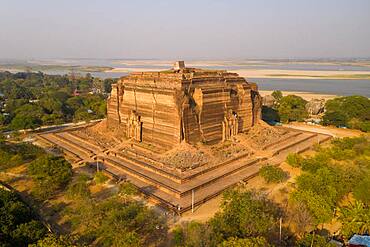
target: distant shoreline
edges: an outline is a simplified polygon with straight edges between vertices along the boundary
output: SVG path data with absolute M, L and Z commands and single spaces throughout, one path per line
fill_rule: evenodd
M 231 72 L 237 73 L 241 76 L 247 78 L 266 78 L 289 79 L 313 79 L 311 80 L 320 79 L 335 79 L 358 80 L 370 80 L 370 71 L 333 71 L 325 70 L 326 71 L 319 70 L 299 70 L 265 69 L 240 69 L 232 70 L 232 69 L 228 71 Z M 145 71 L 157 71 L 161 69 L 155 68 L 146 68 L 130 67 L 125 68 L 116 68 L 104 71 L 108 73 L 125 73 Z M 208 65 L 212 67 L 212 64 Z
M 331 99 L 338 97 L 340 97 L 339 95 L 329 94 L 317 93 L 313 92 L 309 92 L 291 91 L 286 91 L 282 90 L 283 96 L 291 95 L 295 95 L 301 97 L 306 100 L 308 101 L 314 99 L 324 99 L 325 101 Z M 273 91 L 274 90 L 259 90 L 260 95 L 263 97 L 267 95 L 271 95 Z

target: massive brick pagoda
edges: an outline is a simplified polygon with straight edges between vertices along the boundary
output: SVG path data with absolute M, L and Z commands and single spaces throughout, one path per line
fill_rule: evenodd
M 247 130 L 258 122 L 260 118 L 261 106 L 261 101 L 256 84 L 248 82 L 237 74 L 227 72 L 223 70 L 209 70 L 186 68 L 183 62 L 177 62 L 173 69 L 159 72 L 135 72 L 122 78 L 112 86 L 112 93 L 108 103 L 108 115 L 107 122 L 109 128 L 120 128 L 126 136 L 140 142 L 144 142 L 170 149 L 175 145 L 184 140 L 189 143 L 203 142 L 208 143 L 214 143 L 229 139 L 234 135 Z
M 328 140 L 331 136 L 281 127 L 272 127 L 260 122 L 261 101 L 256 85 L 248 82 L 236 74 L 220 70 L 205 70 L 186 68 L 183 62 L 177 62 L 172 70 L 153 72 L 134 73 L 122 78 L 113 86 L 112 95 L 108 102 L 108 119 L 100 122 L 81 126 L 46 131 L 37 135 L 37 141 L 41 146 L 50 148 L 59 147 L 76 168 L 88 162 L 119 180 L 127 179 L 144 193 L 157 202 L 181 213 L 212 198 L 228 188 L 242 181 L 246 181 L 258 174 L 260 167 L 267 163 L 277 165 L 286 159 L 287 155 L 292 152 L 303 152 L 316 144 Z

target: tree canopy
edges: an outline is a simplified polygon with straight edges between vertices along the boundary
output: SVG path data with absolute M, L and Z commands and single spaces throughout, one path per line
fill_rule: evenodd
M 311 224 L 316 225 L 330 222 L 335 217 L 342 223 L 341 234 L 347 239 L 355 233 L 360 234 L 369 233 L 370 205 L 369 191 L 370 189 L 370 140 L 367 136 L 350 138 L 334 139 L 329 147 L 322 148 L 318 148 L 317 153 L 312 157 L 292 156 L 288 159 L 288 163 L 296 167 L 302 167 L 303 173 L 296 178 L 295 190 L 290 194 L 290 201 L 294 207 L 298 209 L 293 217 L 297 229 L 309 229 Z M 350 202 L 348 206 L 348 196 L 352 194 L 354 198 Z
M 350 128 L 359 129 L 366 132 L 370 132 L 370 99 L 362 96 L 348 96 L 346 97 L 340 97 L 332 99 L 327 101 L 325 105 L 326 110 L 325 114 L 323 118 L 323 123 L 326 125 L 345 126 Z
M 224 194 L 223 202 L 221 207 L 221 211 L 216 214 L 210 223 L 217 238 L 222 239 L 227 239 L 231 237 L 245 238 L 263 236 L 273 229 L 277 221 L 279 212 L 277 207 L 263 195 L 249 191 L 230 190 Z
M 82 238 L 89 237 L 88 246 L 93 241 L 100 246 L 128 246 L 157 246 L 165 240 L 167 235 L 167 227 L 165 219 L 159 216 L 157 213 L 138 202 L 131 200 L 127 200 L 123 201 L 116 197 L 107 200 L 99 202 L 90 199 L 80 202 L 76 208 L 72 209 L 68 212 L 69 220 L 74 228 L 78 228 Z
M 65 159 L 61 157 L 57 157 L 49 155 L 45 155 L 40 157 L 31 163 L 28 167 L 28 172 L 32 178 L 35 182 L 35 187 L 34 192 L 41 198 L 45 198 L 49 196 L 58 189 L 62 188 L 67 185 L 70 180 L 72 176 L 72 171 L 71 166 Z
M 7 72 L 0 72 L 0 90 L 4 95 L 0 101 L 4 101 L 5 105 L 1 110 L 8 115 L 0 114 L 0 127 L 11 130 L 34 128 L 44 125 L 62 124 L 66 122 L 97 119 L 105 117 L 106 113 L 106 104 L 105 100 L 111 89 L 111 84 L 116 81 L 112 79 L 98 80 L 90 76 L 84 76 L 74 77 L 66 75 L 48 75 L 41 73 L 33 73 L 27 72 L 14 74 Z M 99 83 L 94 83 L 99 80 Z
M 0 246 L 26 246 L 39 240 L 45 235 L 47 231 L 45 227 L 36 218 L 36 217 L 30 208 L 22 201 L 18 195 L 13 192 L 7 191 L 3 189 L 0 189 Z
M 299 121 L 303 121 L 307 116 L 308 118 L 308 113 L 305 106 L 306 106 L 307 101 L 306 101 L 302 98 L 298 96 L 292 95 L 287 95 L 289 96 L 282 97 L 280 101 L 279 100 L 279 105 L 277 109 L 281 120 L 282 122 Z

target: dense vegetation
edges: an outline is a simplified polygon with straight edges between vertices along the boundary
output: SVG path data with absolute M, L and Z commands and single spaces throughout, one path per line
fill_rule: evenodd
M 210 221 L 204 224 L 192 222 L 177 227 L 174 231 L 174 242 L 175 246 L 268 246 L 268 243 L 278 243 L 278 224 L 281 213 L 279 207 L 269 200 L 263 194 L 247 190 L 242 187 L 225 192 L 221 209 Z
M 370 99 L 362 96 L 348 96 L 344 97 L 339 97 L 329 100 L 325 104 L 325 111 L 322 120 L 322 125 L 331 125 L 339 127 L 347 127 L 353 129 L 358 129 L 364 132 L 370 132 Z M 281 91 L 274 91 L 271 96 L 273 97 L 274 101 L 272 106 L 263 106 L 262 111 L 262 118 L 268 122 L 278 122 L 280 121 L 285 123 L 293 121 L 302 121 L 308 117 L 308 113 L 306 107 L 307 101 L 300 97 L 295 95 L 290 95 L 283 97 Z
M 92 77 L 88 74 L 84 77 L 53 75 L 47 75 L 40 72 L 38 73 L 25 72 L 13 74 L 8 72 L 0 72 L 0 128 L 11 130 L 34 128 L 44 125 L 51 125 L 74 121 L 95 119 L 104 117 L 106 113 L 105 95 L 110 92 L 113 79 L 108 79 L 102 80 Z
M 287 162 L 292 166 L 301 168 L 302 174 L 296 178 L 293 187 L 283 193 L 289 193 L 289 199 L 284 207 L 269 200 L 263 192 L 246 190 L 244 186 L 239 186 L 224 193 L 220 211 L 206 223 L 189 222 L 177 226 L 168 236 L 168 227 L 165 219 L 136 199 L 137 191 L 129 182 L 122 183 L 118 191 L 101 199 L 91 193 L 89 186 L 99 184 L 94 175 L 79 173 L 72 177 L 71 166 L 63 158 L 40 154 L 27 166 L 33 183 L 32 192 L 39 199 L 49 199 L 57 194 L 61 194 L 69 200 L 67 205 L 60 209 L 55 209 L 58 214 L 63 215 L 65 224 L 69 224 L 69 234 L 62 236 L 46 234 L 46 230 L 35 218 L 28 207 L 13 194 L 0 193 L 1 245 L 6 246 L 25 246 L 31 243 L 35 246 L 74 246 L 78 245 L 109 246 L 157 246 L 170 241 L 173 246 L 309 246 L 330 246 L 327 236 L 320 230 L 324 225 L 335 220 L 341 223 L 339 235 L 348 240 L 354 233 L 365 234 L 370 232 L 370 138 L 364 137 L 335 139 L 329 147 L 318 147 L 315 155 L 307 157 L 296 154 L 288 155 Z M 279 182 L 285 179 L 286 175 L 282 170 L 272 166 L 265 166 L 260 173 L 269 182 Z M 282 227 L 282 240 L 279 239 L 279 218 L 290 224 Z M 6 143 L 3 141 L 2 145 L 14 146 L 19 144 Z
M 47 230 L 41 222 L 37 220 L 37 218 L 33 211 L 20 199 L 18 195 L 13 192 L 8 191 L 0 188 L 0 246 L 6 247 L 19 246 L 28 246 L 28 244 L 33 243 L 43 238 L 43 237 L 47 232 Z
M 294 223 L 297 231 L 303 233 L 320 225 L 331 222 L 334 218 L 343 223 L 340 234 L 347 239 L 355 233 L 370 233 L 370 200 L 369 196 L 370 186 L 370 138 L 362 137 L 356 138 L 347 138 L 334 140 L 331 147 L 319 149 L 316 155 L 307 158 L 290 156 L 288 163 L 300 167 L 305 172 L 297 178 L 296 190 L 291 195 L 291 203 L 293 210 L 296 214 Z
M 35 159 L 41 155 L 45 153 L 43 150 L 33 145 L 25 143 L 8 143 L 3 140 L 2 142 L 1 137 L 0 138 L 0 171 L 9 168 L 20 165 L 26 162 L 29 162 Z
M 302 121 L 306 118 L 308 117 L 308 113 L 306 109 L 306 107 L 307 101 L 300 97 L 295 95 L 290 95 L 283 97 L 279 100 L 278 101 L 278 105 L 277 110 L 279 114 L 280 118 L 281 121 L 285 123 L 293 121 Z
M 285 193 L 289 193 L 289 198 L 285 207 L 275 204 L 259 192 L 249 191 L 239 187 L 224 194 L 221 211 L 205 224 L 195 222 L 187 223 L 177 227 L 173 232 L 175 246 L 293 246 L 333 246 L 329 242 L 329 237 L 322 229 L 325 223 L 330 223 L 334 220 L 341 222 L 341 228 L 338 236 L 348 240 L 354 233 L 361 234 L 370 233 L 370 139 L 364 137 L 354 138 L 335 139 L 330 147 L 324 148 L 317 148 L 317 153 L 309 158 L 294 153 L 288 157 L 288 163 L 295 167 L 300 167 L 303 171 L 301 175 L 297 177 L 294 185 Z M 283 239 L 279 240 L 278 222 L 281 216 L 284 222 L 289 222 L 289 230 L 283 226 Z M 275 177 L 275 173 L 284 174 L 265 165 L 263 177 Z
M 283 97 L 281 91 L 273 91 L 272 95 L 274 99 L 273 105 L 270 107 L 264 106 L 262 110 L 262 117 L 265 121 L 269 122 L 280 121 L 285 123 L 293 121 L 302 121 L 309 116 L 306 108 L 307 101 L 300 97 L 295 95 L 289 95 Z
M 64 188 L 68 183 L 71 179 L 72 175 L 72 167 L 64 158 L 60 157 L 56 157 L 49 155 L 44 155 L 35 160 L 28 165 L 28 172 L 32 179 L 34 180 L 35 184 L 33 191 L 38 198 L 45 199 L 59 189 Z
M 74 229 L 79 235 L 79 239 L 88 245 L 94 244 L 98 246 L 150 246 L 156 246 L 161 243 L 163 243 L 167 236 L 167 227 L 165 219 L 158 216 L 158 214 L 137 201 L 116 196 L 103 201 L 96 201 L 93 199 L 82 200 L 75 208 L 70 208 L 66 213 L 68 220 Z
M 350 128 L 357 129 L 361 130 L 365 132 L 370 132 L 370 99 L 362 96 L 350 96 L 346 97 L 341 97 L 330 100 L 327 101 L 325 106 L 326 110 L 325 114 L 323 118 L 323 123 L 326 125 L 345 126 Z

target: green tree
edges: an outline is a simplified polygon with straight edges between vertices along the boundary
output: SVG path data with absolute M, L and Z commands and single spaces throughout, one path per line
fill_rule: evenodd
M 266 165 L 262 167 L 259 172 L 260 176 L 264 178 L 264 180 L 268 183 L 277 183 L 282 182 L 287 179 L 288 175 L 287 173 L 283 171 L 280 167 L 278 167 L 271 165 Z
M 0 146 L 5 143 L 5 136 L 2 134 L 4 133 L 0 133 Z
M 63 188 L 70 180 L 72 176 L 72 167 L 64 158 L 51 156 L 52 155 L 45 155 L 40 157 L 31 163 L 28 167 L 28 172 L 32 178 L 35 182 L 35 187 L 34 191 L 40 198 L 44 199 L 49 196 L 54 192 L 59 189 Z
M 78 228 L 82 238 L 86 240 L 85 244 L 89 246 L 93 242 L 99 246 L 157 246 L 165 241 L 167 234 L 167 227 L 165 219 L 161 217 L 154 211 L 148 208 L 139 202 L 132 200 L 126 200 L 122 202 L 119 198 L 114 197 L 100 202 L 89 200 L 81 201 L 78 206 L 70 210 L 67 215 L 71 224 L 74 229 Z
M 346 126 L 353 128 L 367 130 L 367 127 L 370 121 L 370 99 L 362 96 L 348 96 L 346 97 L 340 97 L 332 99 L 327 101 L 325 105 L 326 111 L 323 120 L 324 125 Z
M 220 242 L 231 237 L 244 238 L 263 236 L 270 232 L 273 229 L 278 217 L 279 211 L 277 207 L 262 195 L 249 191 L 245 191 L 238 189 L 234 190 L 230 190 L 224 193 L 223 201 L 221 207 L 221 212 L 218 212 L 210 222 L 216 239 Z
M 254 238 L 243 238 L 245 239 L 237 238 L 230 238 L 227 240 L 218 245 L 218 247 L 266 247 L 271 246 L 266 240 L 265 238 L 261 237 L 256 237 Z
M 320 196 L 309 190 L 299 190 L 292 193 L 291 198 L 294 204 L 301 203 L 306 207 L 313 219 L 316 226 L 320 224 L 326 223 L 332 219 L 333 215 L 332 205 L 331 205 L 329 201 L 328 203 L 324 197 Z
M 133 196 L 138 194 L 139 192 L 137 188 L 131 183 L 127 181 L 126 181 L 120 184 L 120 194 L 122 194 L 126 196 Z
M 313 246 L 328 247 L 336 247 L 337 245 L 329 243 L 327 239 L 324 237 L 319 235 L 313 234 L 306 234 L 303 238 L 297 241 L 296 246 L 299 247 L 309 247 Z
M 281 91 L 279 90 L 275 90 L 275 92 L 274 90 L 272 94 L 271 94 L 278 103 L 283 97 L 283 95 Z
M 37 243 L 29 245 L 29 247 L 74 247 L 78 245 L 73 244 L 73 241 L 67 237 L 65 236 L 59 236 L 59 237 L 53 234 L 48 234 L 47 236 L 42 239 L 38 240 Z
M 18 195 L 13 192 L 7 191 L 3 189 L 0 189 L 0 246 L 26 246 L 31 243 L 35 242 L 41 238 L 46 234 L 46 230 L 44 226 L 38 221 L 36 221 L 34 213 L 31 210 L 20 198 Z
M 37 241 L 42 238 L 44 237 L 47 232 L 46 228 L 43 225 L 40 221 L 32 220 L 31 221 L 18 225 L 16 229 L 12 232 L 12 236 L 14 240 L 19 246 L 24 245 L 24 243 L 33 243 Z
M 307 102 L 302 98 L 298 96 L 293 95 L 289 95 L 284 97 L 280 100 L 280 106 L 279 104 L 278 110 L 281 121 L 285 122 L 296 121 L 303 121 L 307 116 L 308 118 L 308 113 L 305 107 Z
M 101 184 L 106 182 L 109 178 L 101 171 L 97 172 L 96 172 L 94 176 L 94 180 L 97 184 Z
M 4 125 L 6 121 L 6 117 L 1 113 L 0 114 L 0 127 Z
M 22 106 L 15 111 L 15 117 L 12 119 L 11 123 L 11 127 L 14 129 L 33 129 L 42 125 L 42 121 L 41 118 L 44 114 L 42 108 L 38 106 L 30 104 L 27 104 Z
M 216 246 L 217 244 L 212 237 L 213 233 L 210 225 L 206 223 L 204 224 L 198 222 L 193 221 L 187 222 L 177 226 L 173 231 L 173 240 L 175 246 L 197 247 L 201 247 Z
M 370 232 L 370 208 L 360 201 L 356 201 L 355 203 L 348 206 L 339 208 L 339 219 L 342 224 L 341 233 L 344 236 L 348 239 L 354 234 L 364 234 Z
M 362 201 L 365 205 L 370 206 L 370 172 L 367 172 L 363 178 L 356 182 L 353 193 L 355 198 L 358 200 Z

